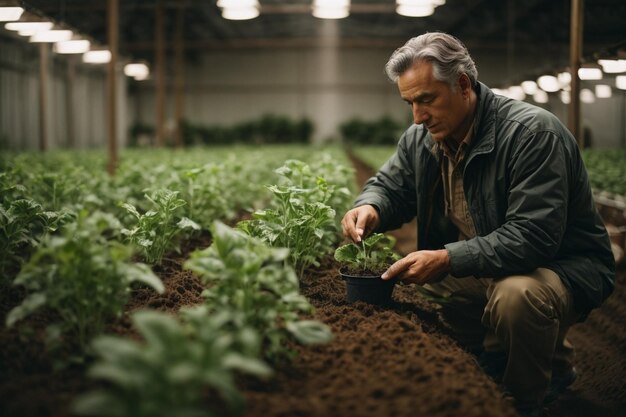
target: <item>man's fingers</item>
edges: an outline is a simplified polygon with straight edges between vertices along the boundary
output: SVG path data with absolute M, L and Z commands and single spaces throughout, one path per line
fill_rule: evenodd
M 392 278 L 401 273 L 407 270 L 411 264 L 411 260 L 406 257 L 397 261 L 392 265 L 388 269 L 385 273 L 383 273 L 381 277 L 384 281 Z

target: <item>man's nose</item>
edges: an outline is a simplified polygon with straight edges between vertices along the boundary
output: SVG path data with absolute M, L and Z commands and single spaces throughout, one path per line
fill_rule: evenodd
M 412 111 L 415 125 L 416 124 L 421 124 L 428 120 L 428 116 L 427 112 L 416 103 L 412 103 Z

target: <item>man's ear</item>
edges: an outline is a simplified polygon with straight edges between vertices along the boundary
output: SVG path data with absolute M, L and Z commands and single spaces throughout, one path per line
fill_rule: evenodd
M 459 85 L 461 89 L 461 91 L 464 97 L 468 97 L 472 86 L 471 80 L 470 80 L 468 75 L 464 73 L 462 73 L 459 77 Z

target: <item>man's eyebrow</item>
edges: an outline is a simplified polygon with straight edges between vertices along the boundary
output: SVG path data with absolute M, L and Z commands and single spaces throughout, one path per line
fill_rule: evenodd
M 411 97 L 404 97 L 403 100 L 410 103 L 415 102 L 419 102 L 432 97 L 435 94 L 431 92 L 424 92 Z

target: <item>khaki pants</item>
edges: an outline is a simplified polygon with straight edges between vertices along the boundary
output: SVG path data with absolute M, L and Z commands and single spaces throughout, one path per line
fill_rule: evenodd
M 541 405 L 553 374 L 570 369 L 574 353 L 573 347 L 565 337 L 569 328 L 579 317 L 574 311 L 572 295 L 555 272 L 544 268 L 539 268 L 526 275 L 515 275 L 497 279 L 483 278 L 456 278 L 448 276 L 439 282 L 425 285 L 426 288 L 442 296 L 450 297 L 451 302 L 443 306 L 444 317 L 461 343 L 470 348 L 478 348 L 490 352 L 507 352 L 508 358 L 502 382 L 520 404 L 531 405 Z

